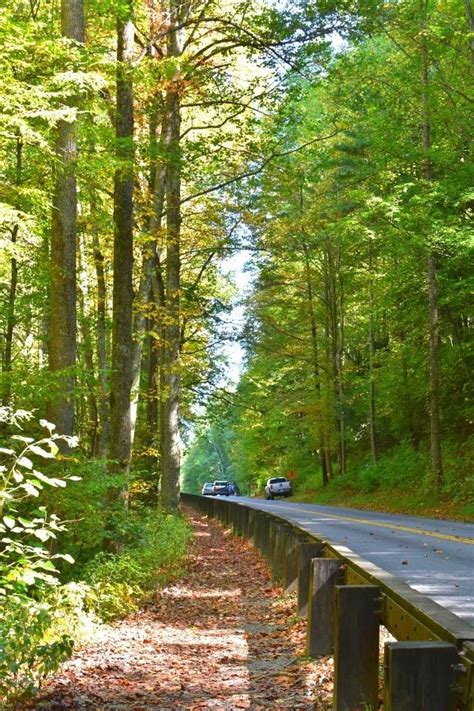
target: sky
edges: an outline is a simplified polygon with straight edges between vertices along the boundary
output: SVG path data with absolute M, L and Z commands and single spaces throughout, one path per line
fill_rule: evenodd
M 240 331 L 244 324 L 245 313 L 244 306 L 240 303 L 245 295 L 250 289 L 252 281 L 252 272 L 244 269 L 250 259 L 251 253 L 247 250 L 239 250 L 222 262 L 220 267 L 223 274 L 230 275 L 237 288 L 237 292 L 232 310 L 224 319 L 229 325 L 229 330 Z M 243 368 L 244 351 L 239 342 L 225 341 L 222 345 L 222 350 L 228 361 L 228 366 L 226 372 L 226 376 L 232 385 L 237 384 Z

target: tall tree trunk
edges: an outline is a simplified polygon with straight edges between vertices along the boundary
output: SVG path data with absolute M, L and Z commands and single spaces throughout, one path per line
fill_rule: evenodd
M 369 285 L 368 290 L 369 312 L 368 352 L 369 358 L 369 432 L 372 460 L 375 462 L 377 458 L 376 424 L 376 394 L 374 365 L 375 343 L 374 316 L 373 311 L 374 307 L 373 284 L 373 252 L 371 240 L 369 236 L 368 249 Z
M 318 347 L 318 341 L 317 326 L 310 266 L 307 242 L 303 238 L 303 248 L 305 260 L 305 267 L 307 294 L 310 319 L 312 358 L 312 364 L 314 384 L 319 403 L 321 403 L 321 386 Z M 326 446 L 324 435 L 325 424 L 321 412 L 318 426 L 320 431 L 319 442 L 319 452 L 323 486 L 327 486 L 329 482 L 327 465 Z
M 344 341 L 345 337 L 344 298 L 344 286 L 341 265 L 341 248 L 339 244 L 337 247 L 335 271 L 334 288 L 335 307 L 336 321 L 335 326 L 337 335 L 336 344 L 336 365 L 339 436 L 338 448 L 339 452 L 339 468 L 341 476 L 346 474 L 345 409 L 344 364 Z M 337 286 L 336 283 L 336 275 L 337 277 Z
M 176 510 L 179 500 L 179 486 L 181 449 L 179 415 L 180 395 L 180 281 L 181 177 L 180 116 L 180 77 L 178 72 L 168 86 L 165 102 L 165 111 L 169 118 L 169 145 L 166 182 L 167 210 L 166 307 L 165 369 L 164 378 L 163 433 L 161 498 L 161 504 L 165 510 Z M 168 57 L 179 57 L 182 50 L 179 26 L 180 22 L 179 12 L 180 6 L 179 0 L 170 0 L 170 25 L 172 29 L 168 36 Z
M 98 411 L 96 394 L 95 373 L 92 339 L 89 317 L 87 312 L 87 308 L 89 297 L 89 286 L 85 267 L 86 263 L 84 238 L 80 235 L 79 240 L 79 288 L 78 293 L 79 321 L 82 344 L 82 351 L 85 368 L 84 378 L 87 390 L 88 420 L 88 427 L 87 427 L 89 438 L 90 456 L 94 456 L 97 448 L 98 426 Z
M 105 459 L 108 454 L 110 431 L 108 380 L 107 341 L 107 289 L 105 276 L 104 261 L 97 232 L 93 231 L 93 243 L 97 290 L 97 314 L 96 325 L 97 359 L 99 390 L 99 426 L 97 448 L 98 458 Z
M 50 334 L 49 353 L 49 364 L 51 372 L 58 377 L 57 390 L 50 404 L 49 418 L 56 424 L 58 433 L 72 435 L 74 426 L 74 368 L 76 360 L 76 250 L 77 200 L 76 169 L 77 143 L 77 129 L 75 121 L 59 121 L 56 149 L 58 162 L 53 201 L 51 244 Z M 84 17 L 82 0 L 61 0 L 61 26 L 63 37 L 84 44 Z
M 439 489 L 444 477 L 441 449 L 440 428 L 440 389 L 439 366 L 439 336 L 438 313 L 437 278 L 436 258 L 432 247 L 430 247 L 428 258 L 428 302 L 429 324 L 429 362 L 430 384 L 430 431 L 432 470 Z M 423 173 L 425 180 L 429 182 L 433 181 L 432 165 L 430 156 L 431 142 L 431 132 L 429 102 L 429 62 L 426 36 L 423 31 L 426 24 L 426 0 L 422 0 L 421 76 L 422 140 L 423 156 Z
M 330 280 L 329 267 L 329 257 L 325 238 L 323 251 L 324 259 L 324 305 L 325 309 L 324 318 L 325 350 L 325 398 L 326 430 L 326 466 L 329 478 L 333 478 L 332 445 L 332 435 L 334 428 L 333 424 L 334 420 L 332 415 L 334 404 L 334 367 L 332 355 L 332 351 L 330 295 L 329 280 Z
M 330 348 L 332 372 L 332 384 L 334 392 L 335 408 L 335 424 L 337 435 L 337 454 L 340 474 L 345 475 L 345 426 L 344 403 L 343 360 L 343 341 L 344 335 L 343 312 L 343 299 L 342 282 L 340 274 L 340 251 L 338 246 L 335 255 L 328 236 L 325 240 L 326 264 L 326 286 L 325 290 L 329 322 Z
M 111 471 L 123 474 L 128 478 L 131 454 L 131 399 L 133 342 L 132 335 L 133 289 L 132 283 L 133 263 L 133 234 L 134 124 L 132 66 L 134 46 L 133 1 L 127 0 L 120 6 L 117 24 L 117 73 L 116 152 L 119 164 L 115 173 L 114 186 L 114 224 L 113 293 L 111 395 L 110 400 L 110 443 L 109 454 Z M 121 489 L 109 492 L 109 500 L 113 501 L 120 497 L 127 501 L 128 493 L 128 480 Z
M 5 337 L 5 344 L 3 358 L 3 378 L 4 380 L 2 398 L 2 403 L 5 407 L 10 404 L 12 386 L 11 377 L 13 362 L 12 356 L 13 350 L 13 340 L 15 324 L 15 312 L 18 281 L 18 264 L 14 253 L 10 260 L 10 280 L 7 309 L 7 317 Z M 23 142 L 21 136 L 17 136 L 16 144 L 15 183 L 18 188 L 21 184 L 22 178 Z M 15 224 L 11 233 L 11 242 L 13 246 L 16 244 L 19 230 L 19 225 Z
M 147 227 L 148 239 L 143 250 L 142 268 L 139 289 L 136 301 L 133 329 L 134 336 L 132 366 L 132 445 L 134 438 L 139 396 L 143 345 L 147 320 L 147 311 L 146 306 L 151 300 L 153 293 L 153 281 L 156 276 L 157 260 L 160 249 L 159 240 L 162 224 L 166 186 L 166 165 L 161 156 L 157 164 L 156 155 L 162 156 L 166 150 L 170 141 L 169 128 L 169 117 L 160 104 L 155 101 L 155 110 L 150 119 L 150 133 L 154 132 L 156 138 L 158 119 L 158 112 L 163 112 L 159 142 L 159 151 L 152 140 L 150 153 L 152 162 L 152 168 L 150 172 L 150 180 L 153 198 L 153 207 Z

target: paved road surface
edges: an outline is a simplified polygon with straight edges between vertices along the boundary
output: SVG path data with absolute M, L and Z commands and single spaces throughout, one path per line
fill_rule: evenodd
M 229 497 L 243 503 L 279 514 L 318 536 L 335 543 L 345 545 L 360 556 L 402 579 L 412 587 L 474 625 L 474 524 L 445 521 L 415 517 L 308 504 L 291 503 L 287 498 L 268 501 L 243 497 Z

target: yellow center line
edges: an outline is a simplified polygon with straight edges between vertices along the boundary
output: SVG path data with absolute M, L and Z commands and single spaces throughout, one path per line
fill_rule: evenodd
M 474 545 L 474 539 L 470 538 L 447 534 L 401 525 L 401 524 L 378 522 L 361 518 L 351 517 L 343 515 L 316 512 L 308 509 L 298 509 L 296 512 L 293 507 L 287 506 L 286 505 L 278 508 L 286 508 L 295 513 L 304 513 L 314 516 L 318 515 L 334 519 L 357 523 L 361 523 L 384 528 L 422 535 L 469 545 Z

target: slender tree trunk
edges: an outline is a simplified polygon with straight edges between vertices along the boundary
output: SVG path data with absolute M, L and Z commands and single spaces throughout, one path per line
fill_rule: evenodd
M 317 324 L 316 317 L 309 259 L 308 248 L 305 240 L 303 238 L 303 248 L 305 260 L 305 268 L 307 292 L 310 319 L 312 358 L 313 376 L 315 388 L 319 402 L 321 402 L 321 389 L 318 344 Z M 323 486 L 327 486 L 329 482 L 327 466 L 326 449 L 326 445 L 324 439 L 324 424 L 322 416 L 320 414 L 320 421 L 318 425 L 320 431 L 319 446 L 319 452 Z
M 376 417 L 376 391 L 374 365 L 375 343 L 374 321 L 373 270 L 373 256 L 372 243 L 369 237 L 368 250 L 369 282 L 368 294 L 369 306 L 369 324 L 368 343 L 369 365 L 369 431 L 372 460 L 375 462 L 377 458 Z
M 439 489 L 444 479 L 441 449 L 440 422 L 440 389 L 439 366 L 439 336 L 438 313 L 437 278 L 436 258 L 432 246 L 428 255 L 428 302 L 429 324 L 429 362 L 430 384 L 430 430 L 432 470 Z M 423 170 L 424 178 L 429 182 L 433 181 L 432 166 L 430 155 L 431 143 L 431 132 L 429 102 L 429 63 L 426 37 L 423 33 L 421 41 L 421 84 L 422 126 Z M 422 0 L 422 31 L 426 23 L 426 0 Z
M 90 448 L 90 457 L 96 454 L 99 421 L 98 423 L 98 408 L 97 404 L 94 359 L 91 329 L 87 310 L 87 306 L 89 299 L 89 286 L 85 267 L 86 261 L 84 240 L 83 236 L 79 236 L 79 288 L 78 293 L 79 321 L 82 344 L 82 351 L 85 368 L 84 378 L 87 390 L 88 418 L 88 429 Z
M 59 121 L 56 149 L 58 160 L 53 202 L 51 245 L 50 335 L 49 352 L 49 364 L 51 372 L 58 378 L 57 391 L 51 400 L 49 417 L 56 424 L 58 433 L 72 435 L 74 426 L 74 370 L 76 359 L 76 254 L 77 188 L 76 181 L 77 131 L 76 122 Z M 82 44 L 84 43 L 84 17 L 82 0 L 61 0 L 61 26 L 63 36 Z
M 110 427 L 109 407 L 107 345 L 107 290 L 104 265 L 104 257 L 101 250 L 97 231 L 93 231 L 93 243 L 97 290 L 97 315 L 96 324 L 97 358 L 99 393 L 99 402 L 98 406 L 99 416 L 99 426 L 97 448 L 98 458 L 105 459 L 108 454 Z
M 179 487 L 181 448 L 179 416 L 180 394 L 180 283 L 181 183 L 180 114 L 180 76 L 176 74 L 167 91 L 165 111 L 169 118 L 169 133 L 170 137 L 168 157 L 166 186 L 167 204 L 166 216 L 167 220 L 166 296 L 166 326 L 163 421 L 161 504 L 165 510 L 175 510 L 179 502 Z M 179 27 L 179 19 L 180 0 L 170 0 L 170 19 L 172 30 L 168 36 L 168 56 L 179 57 L 182 51 Z
M 344 287 L 341 266 L 341 252 L 340 245 L 337 246 L 337 252 L 334 285 L 335 294 L 336 318 L 335 328 L 337 333 L 336 348 L 337 395 L 338 406 L 339 440 L 339 467 L 341 476 L 346 474 L 346 453 L 345 430 L 345 398 L 344 375 L 344 341 L 345 337 L 344 298 Z M 336 284 L 336 274 L 338 282 L 338 290 Z
M 146 328 L 147 318 L 146 313 L 151 295 L 151 284 L 153 265 L 153 259 L 150 255 L 150 245 L 147 245 L 143 255 L 140 282 L 135 301 L 135 309 L 133 321 L 132 372 L 131 397 L 131 413 L 130 417 L 131 423 L 131 444 L 133 447 L 137 419 L 143 349 L 143 342 L 146 335 Z
M 156 274 L 157 262 L 157 257 L 160 248 L 158 242 L 162 226 L 162 220 L 166 187 L 166 164 L 161 157 L 157 165 L 151 154 L 152 161 L 152 168 L 150 178 L 153 196 L 153 208 L 147 228 L 149 237 L 143 251 L 142 269 L 139 289 L 136 302 L 133 333 L 134 337 L 132 363 L 132 408 L 131 412 L 132 430 L 132 445 L 134 438 L 139 397 L 143 344 L 147 319 L 146 308 L 152 297 L 153 291 L 153 280 Z M 151 149 L 150 154 L 157 153 L 161 156 L 168 146 L 170 140 L 169 129 L 169 118 L 165 110 L 162 119 L 159 146 L 159 151 Z M 150 132 L 154 131 L 156 136 L 157 115 L 153 114 L 150 120 Z M 163 110 L 157 103 L 156 111 Z
M 337 435 L 337 449 L 339 469 L 339 474 L 344 475 L 346 470 L 345 457 L 345 430 L 343 364 L 343 352 L 344 324 L 342 280 L 340 274 L 340 253 L 338 248 L 335 256 L 328 237 L 325 242 L 327 272 L 326 277 L 326 296 L 329 319 L 330 349 L 331 354 L 333 385 L 335 404 L 335 424 Z M 338 291 L 338 280 L 339 282 L 339 294 Z
M 117 25 L 117 74 L 116 151 L 119 164 L 115 174 L 114 187 L 114 224 L 113 295 L 111 396 L 110 401 L 110 443 L 109 454 L 111 471 L 124 474 L 128 478 L 131 454 L 131 400 L 133 343 L 132 336 L 133 289 L 132 284 L 133 260 L 133 239 L 134 123 L 132 69 L 134 45 L 133 0 L 127 0 L 121 5 Z M 122 490 L 111 491 L 108 498 L 112 502 L 121 496 L 126 502 L 128 495 L 128 482 Z
M 474 14 L 471 2 L 471 0 L 464 0 L 465 7 L 468 26 L 470 34 L 470 41 L 469 41 L 471 57 L 471 60 L 474 64 Z
M 325 239 L 324 252 L 324 303 L 325 309 L 324 322 L 325 344 L 326 378 L 325 377 L 326 413 L 326 440 L 327 444 L 326 453 L 326 466 L 329 478 L 333 478 L 332 447 L 332 435 L 334 428 L 333 424 L 334 420 L 332 415 L 334 407 L 334 364 L 332 356 L 332 349 L 330 295 L 329 280 L 330 282 L 329 261 L 329 255 Z
M 14 253 L 10 260 L 10 281 L 8 297 L 5 342 L 3 358 L 3 377 L 4 381 L 2 397 L 2 403 L 5 407 L 10 404 L 12 386 L 11 377 L 13 362 L 13 342 L 15 323 L 16 319 L 15 314 L 17 289 L 18 285 L 18 263 Z M 22 177 L 23 141 L 19 135 L 16 142 L 15 184 L 18 188 L 21 185 Z M 19 229 L 19 225 L 15 224 L 11 233 L 11 241 L 12 245 L 16 245 Z

